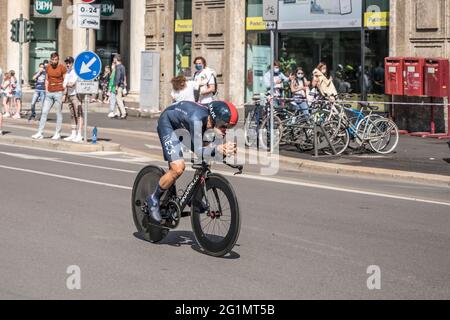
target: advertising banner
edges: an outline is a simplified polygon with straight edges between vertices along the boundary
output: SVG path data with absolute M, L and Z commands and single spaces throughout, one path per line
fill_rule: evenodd
M 347 28 L 359 28 L 361 25 L 361 19 L 362 5 L 360 0 L 282 0 L 280 3 L 280 17 L 279 30 L 300 29 L 324 29 Z

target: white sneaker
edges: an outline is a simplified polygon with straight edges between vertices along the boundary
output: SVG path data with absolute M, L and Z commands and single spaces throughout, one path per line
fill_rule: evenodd
M 44 136 L 39 132 L 37 133 L 36 134 L 32 136 L 32 139 L 36 140 L 40 140 L 44 139 Z
M 55 134 L 51 139 L 51 140 L 55 140 L 56 141 L 61 140 L 61 135 L 59 134 Z
M 11 117 L 10 112 L 9 114 L 8 112 L 4 114 L 3 117 L 6 118 L 10 118 Z
M 21 118 L 20 114 L 17 113 L 13 115 L 15 116 L 12 117 L 12 119 L 21 119 Z
M 108 114 L 108 118 L 113 118 L 117 116 L 113 113 L 115 112 L 111 112 Z
M 82 143 L 84 141 L 82 135 L 77 135 L 75 139 L 71 140 L 75 143 Z
M 71 136 L 68 137 L 64 139 L 64 141 L 71 142 L 76 138 L 76 134 L 74 133 L 72 133 Z

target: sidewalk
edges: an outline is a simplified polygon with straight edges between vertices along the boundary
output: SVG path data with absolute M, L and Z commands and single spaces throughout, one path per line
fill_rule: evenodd
M 384 156 L 371 153 L 359 154 L 350 154 L 339 157 L 313 157 L 312 153 L 299 153 L 294 147 L 288 146 L 281 147 L 279 160 L 282 165 L 289 166 L 296 170 L 348 175 L 401 179 L 411 181 L 433 183 L 450 186 L 450 151 L 446 141 L 405 136 L 401 136 L 398 148 L 394 154 Z M 159 139 L 156 133 L 157 119 L 132 118 L 124 121 L 106 119 L 107 110 L 103 112 L 89 114 L 90 133 L 93 126 L 97 126 L 99 130 L 99 136 L 103 141 L 112 142 L 119 146 L 114 149 L 160 159 L 162 154 Z M 20 136 L 31 141 L 31 135 L 35 133 L 37 126 L 37 122 L 29 123 L 25 120 L 16 120 L 6 119 L 4 125 L 4 130 L 10 133 L 4 137 L 0 137 L 0 142 L 15 136 Z M 49 138 L 53 133 L 55 118 L 53 114 L 47 126 Z M 65 115 L 63 133 L 70 133 L 69 116 Z M 255 154 L 257 150 L 247 150 L 247 154 Z M 243 126 L 242 119 L 239 126 Z
M 146 110 L 141 110 L 139 102 L 137 96 L 128 95 L 124 100 L 127 111 L 129 117 L 149 118 L 153 118 L 158 117 L 160 113 L 151 113 Z M 22 112 L 30 111 L 30 107 L 34 90 L 28 89 L 23 91 L 22 102 L 23 100 Z M 109 113 L 109 104 L 104 104 L 100 102 L 93 103 L 89 103 L 89 111 L 97 113 Z M 37 104 L 38 111 L 40 111 L 42 106 L 40 101 Z M 68 108 L 63 108 L 64 114 L 69 112 Z M 50 113 L 54 112 L 53 107 Z

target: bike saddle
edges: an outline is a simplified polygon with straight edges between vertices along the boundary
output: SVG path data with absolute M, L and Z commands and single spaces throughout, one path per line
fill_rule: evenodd
M 375 111 L 379 110 L 379 107 L 377 106 L 372 106 L 367 102 L 359 102 L 359 104 L 362 108 L 366 108 L 370 110 Z

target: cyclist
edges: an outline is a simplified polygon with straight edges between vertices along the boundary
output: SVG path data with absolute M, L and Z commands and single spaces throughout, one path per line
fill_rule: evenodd
M 214 101 L 205 106 L 189 101 L 181 101 L 170 106 L 162 113 L 158 122 L 158 132 L 163 150 L 165 160 L 169 162 L 169 170 L 160 180 L 154 193 L 147 198 L 147 206 L 150 223 L 156 225 L 161 225 L 162 219 L 160 212 L 160 200 L 165 191 L 168 190 L 185 171 L 185 162 L 183 156 L 183 146 L 189 147 L 196 155 L 202 159 L 216 156 L 217 152 L 225 156 L 236 154 L 237 148 L 235 144 L 231 143 L 222 144 L 219 142 L 215 141 L 206 145 L 203 138 L 204 134 L 207 130 L 213 129 L 217 136 L 224 137 L 227 129 L 233 128 L 237 123 L 239 118 L 237 109 L 232 103 L 224 101 Z M 191 140 L 191 145 L 187 146 L 177 134 L 176 130 L 184 129 L 189 132 Z

